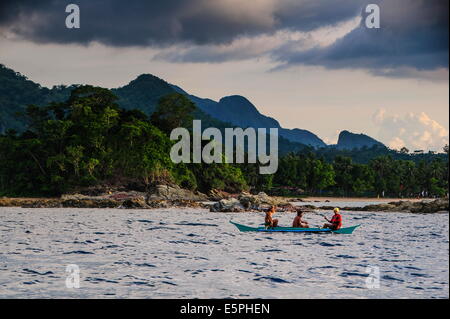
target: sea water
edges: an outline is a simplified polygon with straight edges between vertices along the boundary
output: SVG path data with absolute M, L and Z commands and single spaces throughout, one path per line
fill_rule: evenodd
M 352 235 L 291 233 L 241 233 L 229 220 L 248 225 L 260 225 L 264 219 L 263 213 L 211 213 L 205 209 L 184 209 L 178 208 L 151 210 L 100 209 L 54 209 L 0 208 L 0 298 L 293 298 L 449 298 L 449 252 L 448 213 L 430 215 L 403 213 L 343 212 L 344 227 L 361 224 Z M 68 265 L 76 265 L 79 270 L 79 288 L 71 288 L 66 283 Z M 321 215 L 310 213 L 305 216 L 312 227 L 326 222 Z M 294 217 L 293 213 L 279 213 L 280 226 L 290 226 Z

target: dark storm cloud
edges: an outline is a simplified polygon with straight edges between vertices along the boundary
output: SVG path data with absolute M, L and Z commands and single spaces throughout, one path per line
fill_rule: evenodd
M 369 29 L 365 27 L 364 18 L 360 26 L 332 44 L 325 47 L 318 47 L 304 51 L 299 51 L 295 43 L 288 43 L 271 53 L 273 58 L 286 66 L 299 64 L 324 66 L 328 68 L 362 68 L 369 69 L 373 74 L 388 76 L 401 76 L 401 68 L 413 68 L 419 70 L 432 70 L 440 68 L 448 68 L 449 31 L 448 20 L 448 1 L 434 0 L 423 1 L 419 0 L 389 0 L 380 3 L 381 15 L 381 29 Z
M 401 76 L 412 73 L 404 69 L 431 70 L 448 67 L 448 0 L 336 0 L 330 1 L 308 0 L 179 0 L 144 1 L 138 0 L 38 0 L 2 0 L 0 4 L 0 33 L 6 31 L 24 39 L 38 43 L 85 44 L 98 42 L 111 46 L 150 46 L 159 48 L 174 45 L 168 52 L 160 52 L 156 58 L 176 62 L 218 62 L 247 59 L 265 54 L 285 68 L 294 65 L 315 65 L 330 68 L 354 68 L 370 70 L 374 74 L 386 76 Z M 286 39 L 284 43 L 270 46 L 266 51 L 251 45 L 236 48 L 230 45 L 235 39 L 251 39 L 260 36 L 270 36 L 279 31 L 309 31 L 346 21 L 359 16 L 363 17 L 362 24 L 329 46 L 304 50 L 302 43 Z M 379 3 L 381 10 L 381 29 L 367 29 L 363 23 L 365 15 L 363 8 L 370 3 Z M 81 9 L 81 29 L 67 29 L 65 25 L 65 7 L 70 3 L 77 3 Z
M 292 0 L 290 1 L 286 1 L 285 5 L 279 7 L 277 11 L 274 14 L 280 22 L 281 21 L 284 28 L 290 28 L 294 30 L 309 31 L 325 26 L 334 25 L 338 23 L 355 17 L 359 15 L 363 7 L 370 3 L 376 3 L 380 0 L 340 0 L 326 1 L 314 0 L 308 1 Z
M 2 0 L 0 4 L 0 26 L 28 40 L 47 43 L 75 43 L 88 44 L 91 40 L 114 46 L 134 46 L 163 45 L 182 42 L 189 42 L 197 44 L 226 43 L 240 36 L 255 35 L 274 32 L 281 29 L 288 29 L 308 31 L 322 26 L 331 25 L 356 16 L 366 1 L 354 0 L 319 1 L 313 0 L 255 0 L 251 1 L 233 0 L 164 0 L 158 1 L 124 0 L 76 0 L 72 1 L 54 0 L 33 1 L 29 0 Z M 73 2 L 81 7 L 81 28 L 77 30 L 69 30 L 65 28 L 64 22 L 67 15 L 64 10 L 66 5 Z
M 88 44 L 93 41 L 114 46 L 126 46 L 139 45 L 144 46 L 161 42 L 173 40 L 179 24 L 175 18 L 177 12 L 183 9 L 183 2 L 175 0 L 153 1 L 140 1 L 132 0 L 124 1 L 80 0 L 74 1 L 52 0 L 33 1 L 19 0 L 0 4 L 0 26 L 25 39 L 40 43 L 71 43 Z M 71 3 L 79 5 L 81 13 L 81 29 L 66 29 L 65 20 L 68 15 L 65 11 L 66 6 Z

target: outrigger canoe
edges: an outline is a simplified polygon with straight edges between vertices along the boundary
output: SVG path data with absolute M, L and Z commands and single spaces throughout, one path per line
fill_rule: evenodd
M 351 234 L 356 228 L 361 225 L 356 225 L 351 227 L 341 228 L 338 230 L 334 230 L 326 228 L 304 228 L 282 227 L 269 228 L 261 227 L 252 227 L 240 224 L 230 221 L 234 225 L 242 232 L 252 232 L 250 231 L 259 232 L 292 232 L 315 233 L 328 233 L 347 234 Z

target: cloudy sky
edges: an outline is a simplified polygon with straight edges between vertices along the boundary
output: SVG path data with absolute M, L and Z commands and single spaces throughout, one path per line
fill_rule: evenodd
M 166 0 L 162 1 L 112 0 L 40 0 L 2 0 L 0 4 L 0 63 L 9 67 L 46 86 L 61 84 L 84 83 L 112 87 L 123 86 L 141 73 L 152 73 L 198 96 L 215 99 L 234 94 L 244 95 L 263 113 L 277 119 L 285 128 L 307 128 L 329 143 L 335 143 L 338 132 L 344 129 L 373 136 L 393 148 L 407 147 L 411 149 L 440 150 L 449 140 L 448 0 L 251 0 Z M 67 29 L 65 8 L 70 3 L 76 3 L 81 9 L 81 28 Z M 365 8 L 370 2 L 380 6 L 380 29 L 367 29 Z

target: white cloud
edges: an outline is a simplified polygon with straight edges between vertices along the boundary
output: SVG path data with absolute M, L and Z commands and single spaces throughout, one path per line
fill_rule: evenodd
M 404 147 L 405 147 L 405 143 L 401 138 L 397 137 L 395 137 L 390 141 L 388 142 L 388 146 L 392 149 L 396 149 L 398 150 Z
M 447 129 L 439 123 L 428 116 L 425 112 L 415 113 L 411 112 L 403 116 L 387 114 L 386 109 L 379 109 L 373 116 L 374 123 L 378 126 L 379 130 L 378 138 L 386 143 L 390 148 L 397 149 L 404 147 L 410 148 L 412 150 L 428 150 L 441 151 L 443 146 L 449 143 L 449 133 Z
M 153 56 L 153 60 L 158 61 L 198 63 L 216 63 L 230 61 L 237 61 L 264 57 L 268 52 L 281 45 L 286 41 L 290 40 L 296 36 L 296 34 L 288 31 L 280 31 L 271 35 L 262 35 L 251 37 L 243 37 L 236 39 L 230 43 L 223 44 L 187 45 L 183 44 L 170 46 L 161 50 Z
M 271 56 L 274 50 L 279 50 L 288 46 L 293 50 L 302 51 L 316 47 L 323 47 L 331 44 L 358 26 L 360 22 L 359 16 L 331 26 L 324 26 L 311 31 L 306 32 L 284 29 L 271 33 L 261 34 L 253 36 L 243 36 L 235 38 L 234 40 L 226 43 L 213 43 L 198 45 L 182 43 L 172 45 L 162 49 L 152 58 L 157 61 L 164 61 L 182 63 L 219 63 L 223 62 L 265 58 Z

